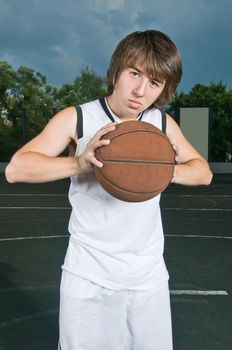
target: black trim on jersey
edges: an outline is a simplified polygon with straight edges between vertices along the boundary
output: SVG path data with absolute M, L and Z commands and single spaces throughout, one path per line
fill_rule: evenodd
M 166 113 L 162 110 L 161 109 L 162 119 L 162 132 L 166 134 Z
M 102 107 L 106 114 L 112 122 L 115 122 L 115 120 L 110 111 L 107 105 L 105 98 L 103 97 L 104 98 L 100 98 L 99 101 Z M 142 112 L 138 120 L 141 121 L 144 112 Z
M 83 137 L 83 115 L 82 110 L 80 106 L 76 106 L 77 118 L 77 130 L 78 140 Z
M 102 98 L 100 98 L 99 101 L 102 107 L 106 114 L 112 122 L 116 122 L 115 121 L 109 110 L 104 97 Z

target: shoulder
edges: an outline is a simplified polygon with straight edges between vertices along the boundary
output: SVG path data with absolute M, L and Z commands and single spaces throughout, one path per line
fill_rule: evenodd
M 56 113 L 53 117 L 49 122 L 48 127 L 53 129 L 54 128 L 58 128 L 64 132 L 65 132 L 72 138 L 74 138 L 76 126 L 77 124 L 77 112 L 76 107 L 72 106 L 63 109 Z
M 166 114 L 166 119 L 167 125 L 166 130 L 166 134 L 170 140 L 172 144 L 177 145 L 181 145 L 182 147 L 188 143 L 188 142 L 182 132 L 181 129 L 175 120 L 168 114 Z
M 167 136 L 174 137 L 175 139 L 175 136 L 181 136 L 182 134 L 181 130 L 179 126 L 176 121 L 175 121 L 173 117 L 166 113 L 166 122 L 167 126 L 166 130 Z
M 55 114 L 51 120 L 51 121 L 66 120 L 71 120 L 77 116 L 76 106 L 70 106 L 65 108 L 61 110 L 60 110 Z

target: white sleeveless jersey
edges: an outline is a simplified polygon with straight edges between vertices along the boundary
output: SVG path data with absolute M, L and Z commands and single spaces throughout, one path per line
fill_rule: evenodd
M 69 199 L 72 206 L 72 210 L 69 225 L 70 238 L 63 269 L 73 274 L 89 280 L 104 287 L 115 290 L 127 289 L 132 290 L 142 290 L 160 288 L 168 279 L 168 273 L 163 258 L 163 249 L 164 241 L 159 202 L 160 195 L 148 201 L 136 203 L 125 202 L 115 198 L 106 192 L 97 181 L 92 170 L 91 172 L 72 177 L 69 193 Z M 104 111 L 99 99 L 82 105 L 83 119 L 83 137 L 79 138 L 76 154 L 80 155 L 84 150 L 88 142 L 99 129 L 110 121 L 107 115 L 112 115 L 115 121 L 122 122 L 110 109 L 108 105 Z M 161 129 L 162 125 L 161 111 L 154 109 L 143 112 L 142 120 L 150 123 Z

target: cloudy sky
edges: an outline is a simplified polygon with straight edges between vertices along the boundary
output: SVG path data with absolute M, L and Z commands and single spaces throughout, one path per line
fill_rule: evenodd
M 6 60 L 16 68 L 21 65 L 25 65 L 42 73 L 46 76 L 49 84 L 58 86 L 73 81 L 81 69 L 87 66 L 100 75 L 105 76 L 110 56 L 116 45 L 125 35 L 136 30 L 157 29 L 165 32 L 175 41 L 182 55 L 184 72 L 182 81 L 179 90 L 189 91 L 194 84 L 199 83 L 207 84 L 220 81 L 227 84 L 232 89 L 232 0 L 226 0 L 68 0 L 0 0 L 0 60 Z

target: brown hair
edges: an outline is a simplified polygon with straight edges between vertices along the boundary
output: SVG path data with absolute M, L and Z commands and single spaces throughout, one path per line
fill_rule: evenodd
M 163 91 L 156 101 L 149 108 L 160 107 L 171 100 L 174 93 L 181 79 L 182 73 L 182 67 L 180 54 L 176 46 L 170 38 L 165 34 L 159 31 L 153 30 L 148 30 L 143 32 L 139 31 L 134 32 L 126 36 L 118 45 L 113 53 L 107 74 L 108 93 L 113 94 L 114 86 L 123 70 L 129 67 L 138 65 L 143 67 L 147 73 L 152 79 L 156 79 L 160 81 L 164 80 L 166 83 Z

